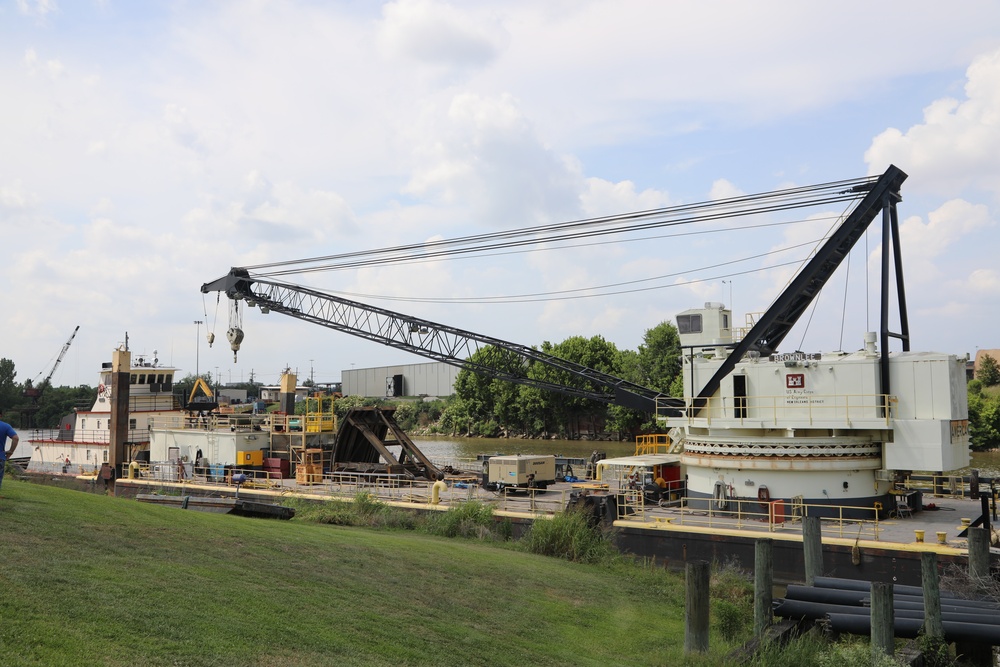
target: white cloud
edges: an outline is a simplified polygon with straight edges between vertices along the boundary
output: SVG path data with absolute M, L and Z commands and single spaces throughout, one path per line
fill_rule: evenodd
M 34 49 L 29 49 L 24 53 L 23 62 L 29 74 L 34 75 L 41 73 L 51 80 L 56 80 L 64 74 L 66 69 L 62 62 L 56 59 L 50 59 L 43 62 L 39 59 L 37 54 Z
M 414 60 L 421 63 L 458 69 L 484 66 L 495 60 L 509 38 L 506 32 L 491 16 L 476 16 L 467 8 L 460 9 L 448 4 L 426 0 L 402 0 L 384 5 L 382 9 L 383 20 L 378 30 L 379 43 L 383 50 L 392 57 Z
M 19 11 L 23 14 L 29 16 L 44 18 L 50 14 L 58 11 L 58 6 L 55 0 L 16 0 Z
M 1000 197 L 1000 162 L 995 158 L 1000 152 L 1000 50 L 975 59 L 966 72 L 965 99 L 941 98 L 924 108 L 923 123 L 903 131 L 891 127 L 875 137 L 865 155 L 871 173 L 880 173 L 892 162 L 912 176 L 907 189 L 934 192 L 953 192 L 957 189 L 972 187 L 989 191 Z
M 418 150 L 417 166 L 404 191 L 413 195 L 439 197 L 441 202 L 463 206 L 474 221 L 491 225 L 522 226 L 577 217 L 580 213 L 579 195 L 583 180 L 572 161 L 556 153 L 539 140 L 529 120 L 525 117 L 512 97 L 487 98 L 463 92 L 453 98 L 444 117 L 432 113 L 427 120 L 426 133 L 428 139 Z
M 668 193 L 649 188 L 637 193 L 634 182 L 627 180 L 615 183 L 596 177 L 588 177 L 586 181 L 586 189 L 580 194 L 584 214 L 588 217 L 594 217 L 617 214 L 624 212 L 649 210 L 669 206 L 671 202 Z
M 5 209 L 9 211 L 21 210 L 29 208 L 37 203 L 37 196 L 31 193 L 25 191 L 23 183 L 19 179 L 9 184 L 4 184 L 0 185 L 0 213 Z
M 734 184 L 725 179 L 719 179 L 713 182 L 709 195 L 709 199 L 714 201 L 742 196 L 746 194 Z

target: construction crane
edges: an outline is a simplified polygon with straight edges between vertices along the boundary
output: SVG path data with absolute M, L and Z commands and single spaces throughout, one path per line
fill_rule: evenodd
M 77 325 L 69 338 L 63 346 L 47 376 L 39 383 L 35 386 L 30 379 L 25 381 L 25 387 L 23 393 L 24 397 L 30 398 L 33 404 L 37 404 L 42 395 L 71 345 L 80 327 Z
M 201 292 L 224 292 L 235 304 L 244 299 L 249 307 L 259 306 L 262 313 L 277 312 L 463 368 L 487 376 L 665 416 L 696 416 L 745 354 L 772 354 L 878 214 L 883 215 L 881 332 L 882 340 L 881 382 L 883 394 L 888 392 L 888 337 L 900 338 L 906 351 L 910 347 L 899 249 L 896 204 L 900 199 L 899 190 L 907 175 L 892 164 L 880 177 L 870 177 L 834 195 L 853 198 L 858 201 L 848 216 L 735 348 L 689 406 L 684 401 L 572 362 L 527 347 L 345 299 L 313 289 L 251 275 L 246 268 L 235 267 L 225 276 L 202 286 Z M 531 362 L 539 362 L 565 372 L 582 383 L 572 386 L 529 378 L 526 371 Z M 901 331 L 896 334 L 888 329 L 890 259 L 894 260 Z M 228 333 L 234 353 L 238 350 L 244 336 L 238 318 Z M 831 194 L 818 203 L 834 201 Z M 490 354 L 476 354 L 492 346 Z

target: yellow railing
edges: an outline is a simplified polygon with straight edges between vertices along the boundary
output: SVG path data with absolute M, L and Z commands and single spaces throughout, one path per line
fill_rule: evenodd
M 700 508 L 681 506 L 662 508 L 644 503 L 640 491 L 627 490 L 617 493 L 618 518 L 665 525 L 679 525 L 748 531 L 774 532 L 788 530 L 798 532 L 801 515 L 820 515 L 824 535 L 845 538 L 879 540 L 881 531 L 877 507 L 806 504 L 782 505 L 769 504 L 764 508 L 759 500 L 727 499 L 725 509 L 718 509 L 712 499 L 705 499 L 706 507 Z
M 636 441 L 635 456 L 645 455 L 664 454 L 671 453 L 672 442 L 668 434 L 644 434 L 636 436 Z

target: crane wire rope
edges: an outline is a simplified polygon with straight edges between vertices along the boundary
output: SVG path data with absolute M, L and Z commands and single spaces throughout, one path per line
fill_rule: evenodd
M 806 187 L 766 194 L 731 198 L 714 202 L 689 205 L 533 227 L 414 244 L 243 267 L 249 271 L 285 267 L 296 267 L 258 273 L 269 276 L 353 268 L 409 260 L 417 253 L 425 259 L 569 240 L 628 233 L 649 229 L 729 219 L 856 199 L 863 194 L 863 185 L 872 179 L 857 179 L 835 183 L 836 188 L 851 187 L 808 199 L 793 198 L 806 193 L 830 191 L 830 185 Z M 734 208 L 748 202 L 763 202 L 755 207 Z M 675 218 L 679 213 L 693 213 L 684 217 Z
M 736 264 L 777 254 L 806 246 L 814 245 L 817 241 L 809 241 L 803 243 L 785 247 L 775 250 L 733 260 L 657 276 L 596 286 L 544 292 L 509 295 L 478 297 L 405 297 L 353 292 L 335 290 L 330 293 L 353 298 L 368 298 L 389 301 L 431 303 L 441 304 L 450 303 L 477 304 L 502 303 L 522 303 L 529 297 L 552 297 L 596 290 L 601 290 L 661 280 Z M 667 288 L 698 281 L 656 286 L 641 290 L 629 290 L 578 295 L 574 298 L 588 298 L 621 294 Z M 752 273 L 762 269 L 753 269 L 713 277 L 721 278 Z M 784 266 L 797 263 L 802 260 L 797 259 L 790 262 L 772 266 Z M 534 298 L 530 301 L 541 301 L 546 299 Z M 557 301 L 575 297 L 564 297 Z

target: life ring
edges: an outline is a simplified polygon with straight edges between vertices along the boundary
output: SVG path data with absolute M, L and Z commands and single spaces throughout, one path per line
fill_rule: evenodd
M 721 510 L 725 510 L 728 505 L 728 496 L 727 487 L 725 483 L 721 481 L 717 481 L 715 484 L 713 494 L 713 501 L 717 509 Z

